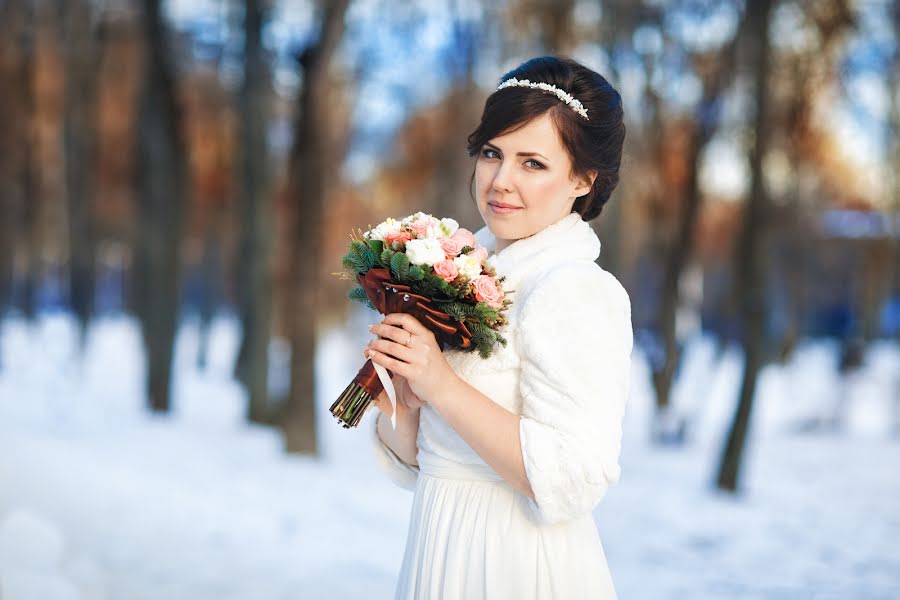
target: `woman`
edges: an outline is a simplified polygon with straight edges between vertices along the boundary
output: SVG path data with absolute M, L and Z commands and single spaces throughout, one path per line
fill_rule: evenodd
M 382 414 L 393 410 L 383 393 L 375 402 L 380 410 L 373 430 L 380 460 L 396 482 L 415 491 L 406 547 L 396 591 L 396 599 L 615 599 L 615 592 L 591 511 L 618 477 L 622 419 L 628 394 L 632 335 L 629 298 L 618 280 L 595 264 L 601 244 L 588 222 L 598 216 L 616 186 L 625 132 L 620 95 L 603 77 L 572 59 L 548 56 L 532 59 L 502 77 L 500 87 L 487 99 L 480 125 L 468 138 L 468 155 L 477 157 L 474 176 L 477 206 L 486 224 L 475 236 L 492 253 L 491 260 L 515 303 L 508 309 L 507 346 L 496 346 L 489 360 L 459 349 L 442 352 L 433 335 L 410 314 L 390 314 L 371 328 L 376 337 L 363 353 L 390 371 L 398 393 L 396 431 Z

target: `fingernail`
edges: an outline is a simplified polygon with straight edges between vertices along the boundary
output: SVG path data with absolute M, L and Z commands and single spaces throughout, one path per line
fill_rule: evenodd
M 374 329 L 374 325 L 369 325 L 368 328 L 369 331 L 372 331 Z

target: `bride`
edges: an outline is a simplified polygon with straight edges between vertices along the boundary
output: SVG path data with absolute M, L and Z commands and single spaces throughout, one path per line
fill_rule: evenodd
M 547 56 L 531 59 L 502 77 L 499 87 L 487 99 L 479 126 L 468 138 L 468 155 L 475 157 L 475 203 L 486 225 L 475 236 L 493 254 L 489 257 L 514 301 L 507 314 L 506 347 L 497 346 L 488 360 L 461 350 L 442 351 L 431 332 L 409 314 L 390 314 L 371 328 L 376 337 L 363 353 L 390 371 L 398 394 L 396 431 L 390 425 L 391 402 L 381 394 L 373 434 L 380 462 L 395 482 L 414 491 L 407 542 L 395 594 L 395 599 L 608 599 L 617 597 L 591 511 L 618 478 L 622 420 L 628 395 L 632 334 L 629 297 L 616 278 L 596 264 L 601 244 L 588 222 L 597 217 L 617 184 L 625 130 L 621 96 L 601 75 L 567 57 Z

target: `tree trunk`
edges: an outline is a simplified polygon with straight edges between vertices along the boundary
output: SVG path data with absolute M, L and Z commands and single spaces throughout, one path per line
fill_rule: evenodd
M 890 190 L 891 200 L 887 214 L 891 220 L 893 233 L 890 275 L 887 287 L 891 296 L 896 297 L 900 292 L 900 243 L 900 231 L 896 228 L 900 227 L 900 175 L 895 167 L 891 171 L 891 185 Z M 889 119 L 892 144 L 891 150 L 892 164 L 896 167 L 900 162 L 900 90 L 900 52 L 895 51 L 892 63 L 888 89 L 892 91 L 889 96 L 890 102 Z M 897 378 L 894 399 L 894 414 L 893 433 L 896 438 L 900 438 L 900 378 Z M 895 40 L 900 34 L 900 6 L 895 4 L 892 18 Z M 894 339 L 900 342 L 900 332 L 894 332 Z
M 316 338 L 318 274 L 320 270 L 325 183 L 324 176 L 327 135 L 322 126 L 326 122 L 324 100 L 327 89 L 327 69 L 344 31 L 344 16 L 350 0 L 333 0 L 325 4 L 319 41 L 304 50 L 298 60 L 303 71 L 303 86 L 298 98 L 297 115 L 294 141 L 290 156 L 288 194 L 294 209 L 293 214 L 295 235 L 290 238 L 291 257 L 286 321 L 291 341 L 291 379 L 289 395 L 281 422 L 288 452 L 318 453 L 316 422 L 314 367 Z
M 770 42 L 767 28 L 773 0 L 761 0 L 748 4 L 746 45 L 748 63 L 754 78 L 755 107 L 754 140 L 750 153 L 751 188 L 743 217 L 736 258 L 737 288 L 741 318 L 745 362 L 737 405 L 718 472 L 717 485 L 722 490 L 735 491 L 738 486 L 740 467 L 747 433 L 749 428 L 758 373 L 762 367 L 765 336 L 765 238 L 768 203 L 763 178 L 763 161 L 769 140 L 768 123 L 769 92 L 768 85 Z
M 22 191 L 20 173 L 22 162 L 22 149 L 24 145 L 22 88 L 18 85 L 22 59 L 20 35 L 24 26 L 24 9 L 22 0 L 13 0 L 0 6 L 0 90 L 0 131 L 5 132 L 0 138 L 0 327 L 2 327 L 2 317 L 13 300 L 12 296 L 15 273 L 16 230 L 19 219 L 18 207 L 22 206 Z
M 79 320 L 82 346 L 84 342 L 87 326 L 93 310 L 95 237 L 93 229 L 93 182 L 94 146 L 93 135 L 96 130 L 95 111 L 96 74 L 99 68 L 93 36 L 91 5 L 87 0 L 72 0 L 64 4 L 64 24 L 66 35 L 66 93 L 64 121 L 65 175 L 69 233 L 69 294 L 71 307 Z
M 270 337 L 273 292 L 271 216 L 272 203 L 266 134 L 269 117 L 270 80 L 261 42 L 261 32 L 264 19 L 264 9 L 260 0 L 245 0 L 244 36 L 245 42 L 244 84 L 240 100 L 241 122 L 241 217 L 242 228 L 237 273 L 237 299 L 243 331 L 239 354 L 235 369 L 235 377 L 244 385 L 248 396 L 247 419 L 254 422 L 270 422 L 272 418 L 268 395 L 268 349 Z
M 21 92 L 22 121 L 21 130 L 21 162 L 18 171 L 21 183 L 21 226 L 25 259 L 22 277 L 22 310 L 27 320 L 34 320 L 37 311 L 36 300 L 38 282 L 41 270 L 40 257 L 41 236 L 39 226 L 39 209 L 42 199 L 38 196 L 37 167 L 35 157 L 37 140 L 36 131 L 35 64 L 37 19 L 31 2 L 23 0 L 21 6 L 23 17 L 19 40 L 20 59 L 18 73 L 18 87 Z
M 735 43 L 729 43 L 715 66 L 711 67 L 715 71 L 704 78 L 703 94 L 695 112 L 694 126 L 689 144 L 686 170 L 688 174 L 676 237 L 670 249 L 666 252 L 659 321 L 664 350 L 664 360 L 653 369 L 652 378 L 656 396 L 657 409 L 653 438 L 658 442 L 683 442 L 685 425 L 682 417 L 671 414 L 670 405 L 672 387 L 681 357 L 682 348 L 677 338 L 676 318 L 680 300 L 680 284 L 692 250 L 697 222 L 701 211 L 702 201 L 699 183 L 700 160 L 706 147 L 718 128 L 723 93 L 730 82 L 734 65 Z
M 145 38 L 144 86 L 139 113 L 137 173 L 137 237 L 135 253 L 135 297 L 137 311 L 141 322 L 148 363 L 147 379 L 149 407 L 154 411 L 167 412 L 170 406 L 170 387 L 173 351 L 178 312 L 179 252 L 186 200 L 187 163 L 182 132 L 182 118 L 176 95 L 176 86 L 173 63 L 165 42 L 165 30 L 158 0 L 143 0 L 143 27 Z

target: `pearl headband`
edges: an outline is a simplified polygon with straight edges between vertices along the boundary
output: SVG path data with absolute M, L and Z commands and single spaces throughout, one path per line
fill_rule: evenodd
M 579 114 L 587 120 L 589 120 L 587 111 L 583 106 L 581 102 L 562 90 L 550 84 L 541 82 L 535 83 L 528 80 L 519 80 L 515 78 L 510 78 L 499 85 L 496 90 L 503 89 L 507 87 L 525 87 L 539 89 L 553 93 L 561 100 L 571 107 L 575 112 Z

